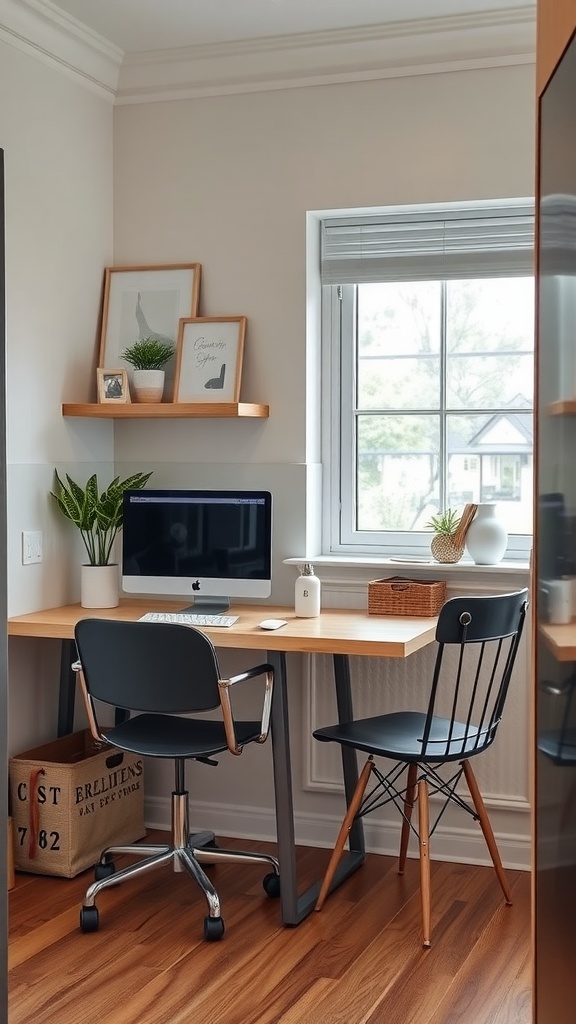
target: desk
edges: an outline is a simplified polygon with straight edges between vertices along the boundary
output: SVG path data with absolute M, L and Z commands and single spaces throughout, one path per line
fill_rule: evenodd
M 275 667 L 275 680 L 271 723 L 278 854 L 281 877 L 281 910 L 283 924 L 293 926 L 299 923 L 313 910 L 320 887 L 319 881 L 299 896 L 297 887 L 286 663 L 286 653 L 317 653 L 333 655 L 339 721 L 352 719 L 352 704 L 348 655 L 404 658 L 434 641 L 436 618 L 370 616 L 364 610 L 324 610 L 319 617 L 310 619 L 296 618 L 293 609 L 267 606 L 237 605 L 230 610 L 240 618 L 232 627 L 211 627 L 204 630 L 218 648 L 233 648 L 266 652 L 265 660 Z M 13 617 L 8 620 L 8 636 L 61 639 L 62 643 L 59 710 L 59 734 L 72 730 L 75 680 L 70 667 L 76 654 L 73 642 L 75 624 L 82 617 L 113 618 L 119 620 L 134 620 L 160 604 L 148 601 L 123 600 L 115 609 L 84 609 L 79 605 L 58 607 Z M 350 850 L 340 863 L 333 885 L 338 885 L 363 863 L 364 840 L 361 822 L 356 822 L 350 833 Z M 357 780 L 356 752 L 342 747 L 343 776 L 347 801 L 351 799 Z M 287 625 L 276 631 L 261 630 L 257 623 L 264 617 L 286 618 Z M 162 610 L 179 611 L 185 605 L 181 602 L 162 602 Z

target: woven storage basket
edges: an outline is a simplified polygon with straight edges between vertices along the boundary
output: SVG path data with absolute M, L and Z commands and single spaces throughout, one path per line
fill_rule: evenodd
M 435 581 L 413 580 L 397 576 L 369 582 L 368 587 L 368 614 L 419 616 L 436 616 L 446 599 L 446 581 Z
M 130 844 L 145 835 L 143 804 L 143 761 L 139 756 L 96 744 L 87 729 L 61 738 L 10 758 L 10 789 L 14 827 L 14 857 L 16 869 L 34 873 L 72 878 L 96 862 L 105 846 Z

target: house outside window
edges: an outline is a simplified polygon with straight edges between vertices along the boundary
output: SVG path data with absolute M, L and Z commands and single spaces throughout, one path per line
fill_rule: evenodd
M 326 524 L 325 553 L 421 554 L 429 550 L 430 534 L 424 531 L 431 516 L 447 507 L 462 509 L 467 502 L 494 501 L 510 535 L 508 557 L 525 557 L 531 542 L 532 504 L 534 283 L 532 270 L 534 217 L 531 199 L 511 202 L 408 208 L 362 217 L 326 218 L 321 225 L 321 259 L 323 302 L 323 365 L 326 370 L 323 405 Z

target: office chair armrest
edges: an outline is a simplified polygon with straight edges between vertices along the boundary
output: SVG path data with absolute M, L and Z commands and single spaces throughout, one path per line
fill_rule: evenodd
M 226 679 L 218 679 L 218 685 L 228 748 L 231 753 L 239 755 L 242 751 L 242 746 L 237 743 L 234 720 L 230 698 L 230 688 L 238 683 L 246 681 L 262 675 L 266 676 L 260 728 L 260 734 L 255 742 L 261 743 L 265 742 L 269 732 L 271 708 L 274 678 L 274 667 L 268 664 L 263 664 Z

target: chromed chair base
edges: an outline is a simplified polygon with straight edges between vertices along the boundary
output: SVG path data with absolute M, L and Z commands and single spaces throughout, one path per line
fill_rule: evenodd
M 188 792 L 172 792 L 172 820 L 171 843 L 162 845 L 152 844 L 141 844 L 110 846 L 102 852 L 98 866 L 104 866 L 118 855 L 134 855 L 144 859 L 96 880 L 87 890 L 82 904 L 83 908 L 94 907 L 97 895 L 103 890 L 167 864 L 172 864 L 174 871 L 188 871 L 203 893 L 207 902 L 209 918 L 221 918 L 220 903 L 216 890 L 202 868 L 201 864 L 234 863 L 261 863 L 267 865 L 279 878 L 279 862 L 273 856 L 261 853 L 224 849 L 214 846 L 214 833 L 206 831 L 189 834 L 188 823 Z

